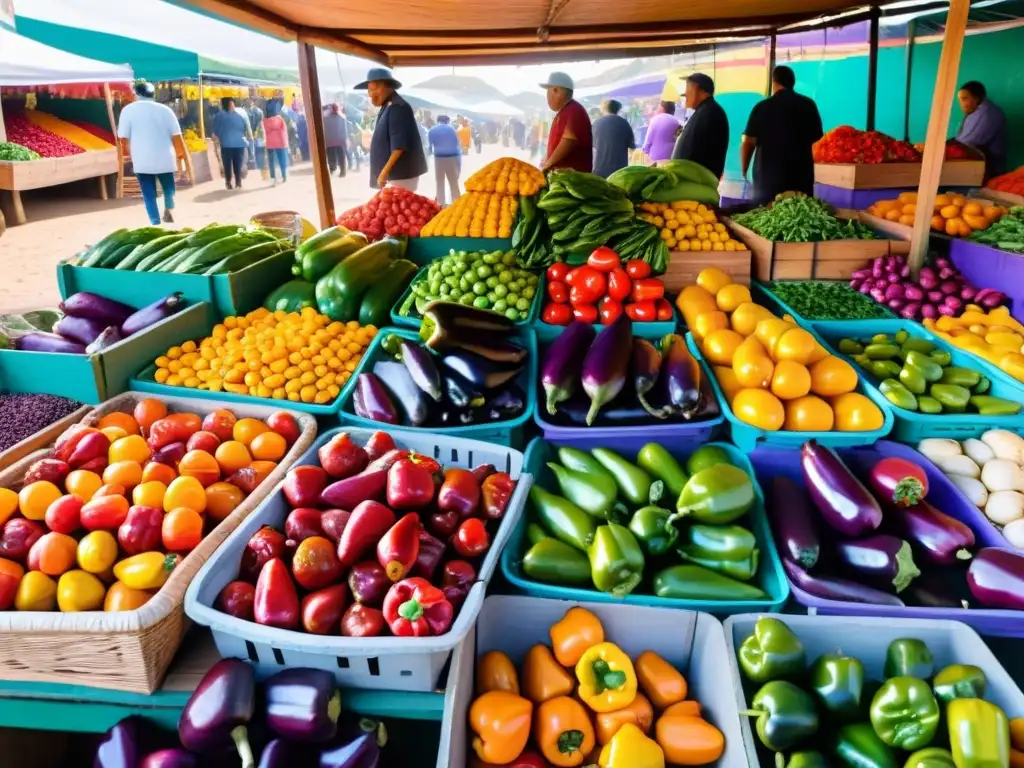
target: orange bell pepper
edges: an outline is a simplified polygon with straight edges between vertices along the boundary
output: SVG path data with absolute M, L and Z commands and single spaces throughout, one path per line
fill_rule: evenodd
M 1018 717 L 1010 720 L 1009 727 L 1012 748 L 1019 751 L 1024 751 L 1024 717 Z
M 567 696 L 561 696 L 544 701 L 538 708 L 534 723 L 534 740 L 540 749 L 545 759 L 553 766 L 570 768 L 582 765 L 585 758 L 595 746 L 595 738 L 594 727 L 584 706 L 576 700 Z
M 522 695 L 535 704 L 540 704 L 549 699 L 560 696 L 566 696 L 572 693 L 574 688 L 574 680 L 570 673 L 558 664 L 547 645 L 537 644 L 529 650 L 524 660 L 522 670 Z
M 725 742 L 723 734 L 711 724 L 698 717 L 671 715 L 662 715 L 655 724 L 655 740 L 664 752 L 667 763 L 682 766 L 698 766 L 712 763 L 718 760 L 724 752 Z
M 554 656 L 563 667 L 574 668 L 585 651 L 589 648 L 604 642 L 604 631 L 600 621 L 592 612 L 579 607 L 575 607 L 568 610 L 562 619 L 550 627 L 549 633 Z
M 515 666 L 509 657 L 501 651 L 490 651 L 479 659 L 476 666 L 476 692 L 478 696 L 491 691 L 501 690 L 516 694 L 520 694 L 520 686 Z
M 665 709 L 662 713 L 662 717 L 669 716 L 679 716 L 702 717 L 701 712 L 701 705 L 696 700 L 685 700 L 672 705 Z
M 683 675 L 659 655 L 651 651 L 645 651 L 636 659 L 635 670 L 642 690 L 646 693 L 654 707 L 660 711 L 685 699 L 687 692 L 687 684 Z
M 482 761 L 499 765 L 511 762 L 521 754 L 529 740 L 533 710 L 533 704 L 527 699 L 506 691 L 490 691 L 477 698 L 470 707 L 469 716 L 470 727 L 476 735 L 472 741 L 473 749 Z
M 602 745 L 607 744 L 621 727 L 627 723 L 637 726 L 645 735 L 649 733 L 654 720 L 654 712 L 650 702 L 644 694 L 638 693 L 630 705 L 612 712 L 597 714 L 596 719 L 596 733 L 597 741 Z

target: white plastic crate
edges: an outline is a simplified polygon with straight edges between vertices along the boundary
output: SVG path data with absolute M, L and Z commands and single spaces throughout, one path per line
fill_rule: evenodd
M 485 599 L 476 626 L 459 645 L 453 657 L 442 725 L 437 768 L 466 768 L 472 755 L 471 734 L 467 721 L 469 708 L 474 698 L 474 672 L 477 658 L 490 650 L 505 651 L 519 670 L 527 651 L 537 643 L 550 643 L 548 631 L 572 606 L 581 606 L 598 616 L 604 627 L 607 640 L 618 645 L 634 659 L 643 651 L 652 650 L 674 665 L 684 676 L 688 684 L 687 698 L 699 701 L 705 718 L 725 735 L 726 751 L 713 768 L 747 768 L 747 759 L 742 740 L 740 719 L 737 706 L 729 686 L 723 683 L 730 667 L 722 624 L 710 614 L 691 611 L 635 606 L 498 595 Z
M 504 518 L 478 573 L 478 582 L 471 590 L 448 634 L 427 638 L 382 637 L 362 638 L 316 635 L 270 627 L 232 617 L 213 607 L 219 592 L 236 577 L 242 552 L 252 535 L 265 524 L 281 528 L 290 509 L 279 485 L 207 562 L 190 585 L 185 600 L 185 612 L 196 623 L 210 627 L 220 655 L 250 660 L 261 679 L 288 667 L 311 667 L 332 671 L 340 685 L 357 688 L 423 692 L 433 690 L 451 651 L 457 646 L 475 623 L 500 554 L 524 510 L 532 477 L 522 473 L 523 453 L 513 449 L 479 441 L 395 430 L 391 432 L 397 446 L 436 458 L 446 467 L 470 468 L 488 462 L 518 481 Z M 294 466 L 317 463 L 317 449 L 339 432 L 348 432 L 356 443 L 363 444 L 376 430 L 341 428 L 322 434 Z
M 843 653 L 861 659 L 868 679 L 882 680 L 884 663 L 889 643 L 899 638 L 917 638 L 925 642 L 933 655 L 937 671 L 953 663 L 973 664 L 981 668 L 989 680 L 984 699 L 1001 707 L 1010 719 L 1024 715 L 1024 695 L 979 635 L 970 627 L 960 622 L 939 620 L 855 617 L 816 615 L 743 614 L 729 617 L 724 624 L 737 710 L 748 709 L 744 686 L 745 679 L 736 657 L 736 652 L 747 637 L 753 633 L 756 621 L 763 615 L 773 616 L 785 622 L 804 644 L 809 665 L 820 655 L 841 649 Z M 741 720 L 746 760 L 752 768 L 759 767 L 756 733 L 753 726 L 755 719 L 747 717 Z

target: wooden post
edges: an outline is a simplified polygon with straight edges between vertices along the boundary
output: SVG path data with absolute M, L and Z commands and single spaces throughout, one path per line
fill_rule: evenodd
M 200 73 L 198 77 L 199 98 L 198 103 L 198 122 L 200 138 L 206 139 L 205 124 L 205 101 L 202 74 Z
M 318 199 L 321 229 L 334 226 L 336 220 L 331 180 L 326 157 L 326 149 L 318 74 L 316 67 L 316 54 L 314 46 L 301 40 L 298 44 L 300 77 L 304 110 L 306 115 L 311 157 Z
M 109 122 L 112 133 L 115 137 L 114 142 L 117 153 L 117 174 L 115 190 L 115 198 L 120 200 L 123 196 L 123 188 L 124 160 L 121 143 L 117 138 L 118 132 L 116 121 L 114 114 L 112 93 L 108 83 L 104 83 L 103 90 Z M 103 183 L 105 185 L 105 179 Z
M 916 19 L 911 19 L 907 27 L 907 38 L 905 62 L 906 71 L 905 84 L 904 117 L 904 129 L 903 140 L 909 142 L 910 140 L 910 118 L 912 79 L 914 40 L 916 33 Z
M 6 141 L 6 130 L 4 122 L 2 109 L 2 105 L 0 105 L 0 141 Z
M 767 71 L 766 95 L 770 97 L 772 94 L 772 76 L 776 65 L 777 51 L 777 34 L 774 30 L 770 36 L 769 49 L 769 53 Z
M 878 7 L 872 7 L 869 30 L 869 51 L 867 85 L 867 102 L 866 125 L 867 130 L 875 130 L 878 62 L 879 44 L 879 21 L 880 13 Z
M 928 125 L 922 162 L 922 171 L 918 191 L 918 204 L 915 218 L 909 258 L 909 264 L 915 277 L 923 265 L 928 252 L 931 220 L 933 212 L 931 202 L 937 196 L 945 150 L 946 137 L 953 98 L 957 88 L 957 77 L 971 0 L 950 0 Z

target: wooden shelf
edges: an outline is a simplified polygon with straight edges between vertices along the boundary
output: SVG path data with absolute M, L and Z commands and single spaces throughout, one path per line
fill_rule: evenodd
M 889 189 L 917 187 L 920 182 L 922 163 L 893 163 L 873 164 L 835 164 L 815 163 L 815 182 L 845 189 Z M 976 187 L 982 184 L 984 176 L 984 162 L 979 160 L 951 160 L 944 162 L 940 179 L 940 186 L 967 187 Z

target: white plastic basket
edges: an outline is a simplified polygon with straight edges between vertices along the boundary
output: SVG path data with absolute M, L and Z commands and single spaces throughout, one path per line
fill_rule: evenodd
M 925 642 L 933 655 L 937 671 L 948 665 L 956 663 L 972 664 L 981 668 L 987 677 L 988 683 L 984 698 L 1000 706 L 1010 719 L 1024 715 L 1024 695 L 979 635 L 970 627 L 960 622 L 939 620 L 854 617 L 815 615 L 742 614 L 728 618 L 724 623 L 737 710 L 748 709 L 744 686 L 745 679 L 736 659 L 736 652 L 745 639 L 753 633 L 756 621 L 763 615 L 771 615 L 785 622 L 804 644 L 809 664 L 824 653 L 834 653 L 837 649 L 862 661 L 868 679 L 881 680 L 888 645 L 894 640 L 902 638 L 916 638 Z M 745 758 L 752 768 L 760 766 L 753 718 L 742 718 L 743 743 L 746 751 Z
M 742 741 L 738 709 L 728 685 L 723 685 L 729 666 L 728 653 L 721 623 L 709 614 L 692 611 L 600 603 L 587 603 L 520 596 L 499 596 L 485 599 L 476 626 L 459 646 L 453 657 L 443 717 L 437 768 L 466 768 L 472 752 L 467 721 L 469 708 L 474 698 L 474 675 L 477 657 L 493 649 L 506 652 L 519 669 L 528 649 L 539 643 L 549 643 L 548 629 L 573 606 L 582 606 L 600 618 L 608 640 L 617 644 L 634 659 L 643 651 L 652 650 L 674 665 L 687 679 L 688 698 L 700 701 L 703 716 L 725 734 L 726 750 L 714 768 L 746 768 L 747 760 Z
M 479 441 L 394 430 L 391 434 L 397 446 L 436 458 L 443 466 L 469 468 L 488 462 L 517 480 L 516 489 L 489 551 L 478 572 L 478 583 L 473 587 L 448 633 L 430 638 L 381 637 L 359 638 L 316 635 L 269 627 L 233 617 L 212 607 L 220 591 L 237 576 L 240 559 L 248 540 L 263 525 L 282 527 L 290 508 L 279 485 L 216 552 L 196 576 L 185 595 L 185 613 L 196 623 L 210 627 L 220 655 L 250 660 L 261 679 L 288 667 L 308 667 L 330 670 L 342 686 L 420 692 L 433 690 L 449 655 L 475 623 L 489 581 L 496 568 L 500 554 L 524 510 L 532 477 L 522 473 L 523 454 L 516 450 Z M 375 430 L 342 427 L 321 435 L 294 466 L 317 463 L 317 449 L 341 431 L 348 432 L 359 445 L 368 440 Z

